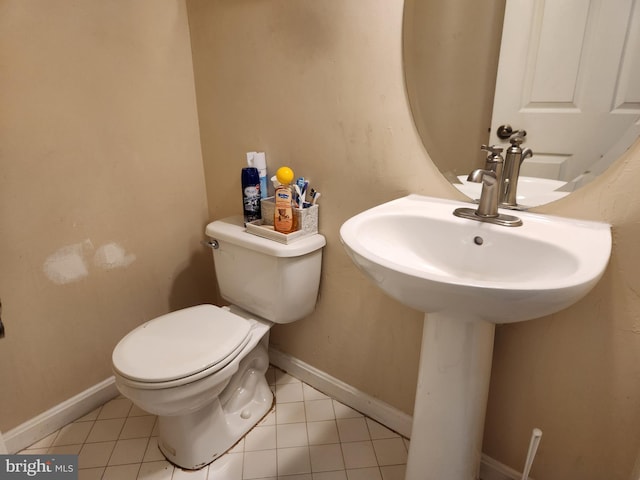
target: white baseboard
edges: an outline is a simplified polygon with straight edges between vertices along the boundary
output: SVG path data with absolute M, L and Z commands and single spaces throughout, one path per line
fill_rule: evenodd
M 271 347 L 269 351 L 270 363 L 286 371 L 309 385 L 377 421 L 407 438 L 411 436 L 412 417 L 405 413 L 377 399 L 302 361 L 287 354 L 281 352 Z
M 110 377 L 82 392 L 3 434 L 6 448 L 9 453 L 16 453 L 22 450 L 71 422 L 90 412 L 118 395 L 114 377 Z
M 6 446 L 2 432 L 0 430 L 0 454 L 7 454 L 8 452 L 8 450 Z
M 360 391 L 336 378 L 298 359 L 271 347 L 269 351 L 270 363 L 335 399 L 375 420 L 409 439 L 411 435 L 412 417 L 380 400 Z M 481 480 L 517 480 L 521 479 L 521 474 L 513 469 L 484 454 L 481 461 L 480 476 Z

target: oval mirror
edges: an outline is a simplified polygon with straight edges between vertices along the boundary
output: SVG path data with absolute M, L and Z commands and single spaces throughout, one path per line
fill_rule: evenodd
M 539 0 L 460 0 L 449 2 L 434 0 L 405 0 L 403 50 L 407 92 L 416 127 L 429 154 L 442 173 L 461 191 L 472 198 L 479 198 L 480 186 L 466 181 L 467 173 L 484 166 L 485 155 L 479 148 L 483 144 L 509 145 L 509 132 L 526 131 L 524 147 L 532 148 L 534 155 L 522 163 L 518 185 L 518 204 L 524 207 L 544 204 L 559 198 L 588 183 L 618 158 L 640 134 L 640 0 L 564 0 L 558 3 Z M 499 130 L 508 132 L 501 139 L 497 135 Z

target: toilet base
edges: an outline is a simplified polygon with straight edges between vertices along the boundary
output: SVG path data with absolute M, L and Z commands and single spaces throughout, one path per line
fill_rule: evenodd
M 216 399 L 202 408 L 188 414 L 176 416 L 159 416 L 159 439 L 158 444 L 161 451 L 170 462 L 182 468 L 192 470 L 199 469 L 207 465 L 223 454 L 233 446 L 267 414 L 273 405 L 274 398 L 265 376 L 268 366 L 268 357 L 267 348 L 268 334 L 240 363 L 237 373 L 231 377 L 229 383 Z

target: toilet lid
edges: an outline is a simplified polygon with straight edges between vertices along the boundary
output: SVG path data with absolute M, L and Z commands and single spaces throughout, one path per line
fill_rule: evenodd
M 226 364 L 225 359 L 233 353 L 237 354 L 237 347 L 243 343 L 250 333 L 251 326 L 247 320 L 224 309 L 211 305 L 199 305 L 167 314 L 144 323 L 125 336 L 115 347 L 112 358 L 115 370 L 124 377 L 143 382 L 165 382 L 189 376 L 210 368 L 219 363 Z

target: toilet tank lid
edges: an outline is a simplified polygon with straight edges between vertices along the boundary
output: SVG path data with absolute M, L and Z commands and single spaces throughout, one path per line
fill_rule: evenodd
M 208 224 L 205 231 L 207 236 L 214 239 L 226 241 L 258 252 L 277 257 L 294 257 L 307 254 L 322 248 L 326 243 L 325 237 L 320 234 L 312 234 L 301 238 L 289 244 L 281 244 L 272 240 L 260 237 L 247 232 L 244 226 L 243 217 L 239 216 L 236 216 L 214 221 Z

